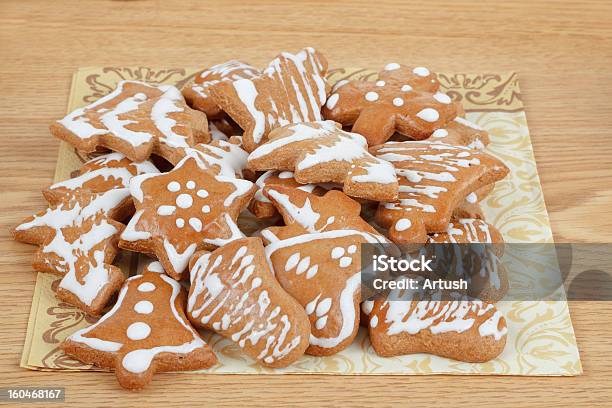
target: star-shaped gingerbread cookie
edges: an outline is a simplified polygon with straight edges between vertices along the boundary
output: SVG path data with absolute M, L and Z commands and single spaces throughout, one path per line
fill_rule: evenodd
M 187 267 L 190 258 L 198 249 L 211 249 L 243 236 L 235 222 L 241 210 L 246 208 L 255 191 L 254 185 L 249 181 L 217 174 L 205 163 L 192 156 L 187 156 L 171 171 L 157 175 L 146 175 L 134 178 L 130 185 L 130 191 L 134 201 L 136 212 L 121 236 L 120 247 L 131 250 L 155 255 L 172 278 L 180 279 Z
M 323 109 L 323 117 L 338 122 L 345 126 L 352 126 L 352 131 L 363 135 L 371 146 L 383 143 L 389 139 L 396 131 L 408 137 L 418 140 L 427 138 L 437 129 L 444 127 L 448 122 L 457 116 L 458 107 L 448 95 L 439 91 L 439 84 L 435 75 L 423 67 L 411 68 L 391 62 L 378 75 L 378 80 L 374 82 L 363 80 L 341 81 L 336 84 Z
M 198 143 L 204 143 L 210 140 L 206 115 L 199 111 L 189 108 L 180 92 L 176 87 L 168 85 L 157 86 L 135 81 L 121 81 L 113 92 L 86 106 L 75 110 L 62 119 L 52 124 L 50 128 L 53 135 L 69 143 L 84 152 L 93 152 L 100 147 L 107 148 L 122 153 L 132 160 L 138 162 L 144 161 L 153 153 L 163 157 L 175 165 L 183 156 L 183 150 Z
M 500 160 L 479 150 L 473 150 L 463 146 L 455 146 L 427 141 L 411 141 L 409 142 L 389 142 L 369 149 L 376 157 L 392 162 L 399 178 L 399 201 L 380 204 L 375 217 L 377 223 L 384 228 L 389 228 L 389 235 L 393 241 L 403 244 L 414 243 L 425 243 L 428 233 L 445 232 L 455 209 L 473 192 L 484 186 L 495 182 L 505 177 L 509 170 Z
M 368 152 L 366 140 L 359 134 L 343 131 L 338 124 L 332 121 L 321 121 L 288 125 L 274 130 L 270 134 L 270 140 L 260 146 L 249 155 L 248 168 L 258 171 L 270 170 L 293 171 L 296 182 L 304 184 L 332 182 L 343 185 L 343 190 L 347 195 L 376 201 L 392 201 L 397 199 L 398 187 L 395 171 L 391 163 L 373 156 Z
M 128 188 L 129 183 L 134 175 L 159 172 L 151 162 L 134 163 L 118 153 L 111 153 L 86 162 L 74 178 L 56 183 L 42 191 L 50 205 L 48 209 L 29 218 L 13 229 L 15 240 L 40 246 L 32 263 L 35 270 L 63 276 L 57 288 L 57 298 L 80 308 L 89 314 L 98 315 L 124 280 L 123 274 L 119 268 L 111 265 L 118 251 L 117 242 L 124 225 L 116 221 L 124 219 L 134 211 Z
M 298 189 L 280 186 L 268 186 L 263 192 L 278 209 L 287 225 L 282 227 L 271 227 L 262 231 L 262 236 L 267 243 L 266 254 L 282 287 L 305 308 L 311 323 L 310 345 L 306 352 L 313 355 L 330 355 L 338 352 L 350 345 L 357 333 L 359 322 L 359 309 L 361 281 L 361 244 L 366 243 L 374 244 L 387 243 L 386 239 L 360 217 L 361 205 L 338 190 L 332 190 L 321 197 Z
M 321 119 L 321 106 L 325 103 L 328 87 L 325 78 L 327 70 L 327 62 L 323 55 L 312 48 L 306 48 L 296 54 L 282 53 L 269 63 L 268 67 L 258 76 L 251 78 L 244 78 L 233 81 L 221 81 L 208 87 L 209 92 L 217 105 L 233 119 L 244 131 L 243 147 L 250 152 L 267 140 L 267 135 L 272 129 L 292 123 L 317 121 Z

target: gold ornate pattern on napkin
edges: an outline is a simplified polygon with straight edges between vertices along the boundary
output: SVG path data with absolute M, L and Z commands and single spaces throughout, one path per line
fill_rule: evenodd
M 577 375 L 583 373 L 566 300 L 554 301 L 507 301 L 498 303 L 498 307 L 505 315 L 510 329 L 505 351 L 495 360 L 481 364 L 464 363 L 422 354 L 385 358 L 377 356 L 371 348 L 366 331 L 362 328 L 354 343 L 347 349 L 333 356 L 323 357 L 304 356 L 290 367 L 279 370 L 264 368 L 247 357 L 232 343 L 212 333 L 202 333 L 219 358 L 220 364 L 202 373 L 274 374 L 279 373 L 358 374 L 486 374 L 509 375 Z M 535 162 L 516 73 L 480 74 L 442 74 L 438 76 L 447 93 L 464 104 L 468 119 L 483 127 L 490 133 L 491 143 L 487 150 L 503 160 L 511 169 L 511 174 L 496 186 L 495 190 L 482 204 L 488 221 L 499 229 L 507 242 L 552 242 L 552 234 Z M 38 370 L 89 370 L 94 369 L 64 355 L 59 348 L 60 341 L 76 330 L 94 321 L 78 309 L 57 301 L 51 288 L 58 283 L 57 277 L 39 272 L 35 290 L 21 363 L 22 367 Z M 153 69 L 141 67 L 95 67 L 78 69 L 73 78 L 68 107 L 68 111 L 92 102 L 112 91 L 119 80 L 132 79 L 155 83 L 170 83 L 180 87 L 194 75 L 196 69 Z M 61 143 L 54 181 L 66 179 L 86 158 L 65 143 Z M 332 83 L 342 79 L 375 78 L 373 71 L 349 69 L 330 70 L 329 78 Z M 147 261 L 136 254 L 123 253 L 117 262 L 122 269 L 134 275 Z M 253 218 L 243 217 L 238 222 L 245 233 L 256 230 L 258 221 Z M 515 274 L 510 280 L 524 278 Z

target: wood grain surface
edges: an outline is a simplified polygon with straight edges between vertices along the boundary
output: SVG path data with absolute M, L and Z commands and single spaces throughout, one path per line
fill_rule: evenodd
M 142 393 L 130 393 L 119 389 L 112 374 L 90 373 L 49 373 L 24 370 L 18 367 L 35 279 L 30 263 L 34 247 L 11 241 L 8 229 L 26 216 L 46 206 L 39 191 L 52 180 L 59 142 L 49 135 L 48 124 L 65 113 L 71 75 L 77 67 L 99 65 L 204 66 L 237 57 L 261 66 L 280 50 L 295 50 L 309 44 L 323 51 L 333 66 L 360 66 L 376 68 L 390 60 L 451 72 L 518 71 L 532 139 L 555 239 L 562 242 L 612 242 L 612 1 L 440 1 L 282 2 L 144 1 L 0 1 L 0 162 L 2 167 L 0 209 L 0 311 L 0 386 L 67 386 L 67 405 L 179 406 L 196 403 L 201 406 L 250 404 L 272 406 L 363 406 L 399 403 L 411 406 L 468 404 L 491 406 L 590 406 L 611 404 L 612 303 L 572 302 L 570 306 L 585 374 L 574 378 L 459 376 L 396 377 L 388 376 L 211 376 L 175 374 L 158 375 L 151 386 Z

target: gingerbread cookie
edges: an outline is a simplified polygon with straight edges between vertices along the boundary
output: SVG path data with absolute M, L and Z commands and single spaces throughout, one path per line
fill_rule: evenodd
M 272 61 L 258 77 L 240 79 L 233 81 L 222 81 L 207 88 L 217 105 L 231 117 L 244 131 L 244 149 L 250 152 L 267 140 L 267 135 L 272 129 L 292 123 L 317 121 L 321 120 L 321 107 L 326 101 L 328 87 L 326 83 L 327 61 L 320 53 L 311 48 L 306 48 L 295 55 L 285 52 Z
M 263 192 L 278 209 L 287 225 L 282 227 L 271 227 L 262 231 L 262 236 L 267 243 L 266 254 L 282 287 L 306 309 L 311 325 L 310 345 L 307 350 L 308 354 L 321 356 L 334 354 L 348 347 L 356 336 L 359 323 L 359 310 L 361 278 L 361 243 L 379 244 L 389 242 L 359 216 L 361 209 L 360 205 L 340 191 L 332 190 L 320 197 L 302 190 L 280 186 L 268 186 Z
M 186 155 L 194 157 L 198 159 L 208 168 L 216 174 L 227 177 L 242 177 L 247 164 L 248 153 L 241 148 L 241 137 L 234 136 L 227 141 L 221 140 L 215 140 L 208 144 L 197 144 L 194 148 L 185 150 Z
M 280 287 L 267 263 L 261 238 L 244 238 L 232 242 L 210 253 L 198 253 L 190 261 L 191 280 L 187 313 L 194 324 L 216 332 L 232 340 L 248 355 L 269 367 L 285 367 L 298 359 L 308 346 L 310 327 L 309 321 L 302 307 Z
M 398 184 L 393 165 L 386 161 L 373 157 L 367 150 L 367 142 L 361 135 L 344 131 L 333 120 L 289 125 L 273 130 L 269 136 L 269 141 L 260 146 L 249 155 L 248 168 L 259 171 L 270 170 L 293 171 L 296 182 L 304 184 L 332 182 L 343 184 L 343 190 L 347 195 L 376 201 L 393 201 L 397 199 Z
M 363 135 L 371 146 L 385 143 L 396 131 L 411 138 L 419 140 L 427 138 L 437 129 L 442 128 L 459 114 L 458 107 L 449 96 L 439 91 L 439 84 L 435 75 L 423 67 L 411 68 L 395 63 L 390 63 L 378 75 L 378 80 L 374 82 L 363 80 L 342 81 L 336 84 L 323 109 L 323 116 L 346 126 L 352 125 L 352 131 Z
M 465 146 L 472 149 L 483 150 L 490 142 L 488 134 L 483 128 L 468 120 L 458 116 L 453 120 L 447 123 L 444 128 L 436 129 L 427 140 L 433 142 L 438 142 L 446 144 Z
M 509 287 L 507 272 L 500 259 L 504 252 L 504 241 L 500 232 L 492 225 L 481 219 L 465 218 L 459 218 L 452 220 L 445 232 L 430 235 L 423 251 L 436 251 L 433 244 L 456 244 L 452 248 L 448 245 L 441 245 L 436 253 L 436 260 L 457 267 L 451 268 L 445 268 L 445 274 L 442 278 L 448 280 L 464 279 L 468 286 L 467 296 L 494 303 L 502 299 L 507 292 Z M 461 265 L 456 265 L 460 258 L 462 262 Z M 483 245 L 466 245 L 468 244 L 485 244 Z
M 428 233 L 442 232 L 446 230 L 454 210 L 471 193 L 486 185 L 493 183 L 505 177 L 509 170 L 500 160 L 481 151 L 471 149 L 461 146 L 455 146 L 425 141 L 413 141 L 409 142 L 390 142 L 371 148 L 371 152 L 377 157 L 393 163 L 400 181 L 399 201 L 381 204 L 376 213 L 376 223 L 385 228 L 389 228 L 389 235 L 396 243 L 424 243 Z
M 295 179 L 293 171 L 267 171 L 258 178 L 255 183 L 258 188 L 253 199 L 249 205 L 249 211 L 254 214 L 257 218 L 270 218 L 278 214 L 275 207 L 272 202 L 262 193 L 266 186 L 278 185 L 295 188 L 319 195 L 322 195 L 332 187 L 328 184 L 301 184 Z
M 212 351 L 188 322 L 184 310 L 186 298 L 184 290 L 179 283 L 165 275 L 159 263 L 154 261 L 142 274 L 129 278 L 124 285 L 113 308 L 92 326 L 79 330 L 68 337 L 61 345 L 64 352 L 83 362 L 106 368 L 114 369 L 120 385 L 128 389 L 142 389 L 151 381 L 154 373 L 159 372 L 194 370 L 208 368 L 215 364 L 217 360 Z
M 236 60 L 231 60 L 224 63 L 216 65 L 196 73 L 193 79 L 183 87 L 182 92 L 185 99 L 190 106 L 205 113 L 209 119 L 217 119 L 223 115 L 223 111 L 216 104 L 208 92 L 209 87 L 222 81 L 235 81 L 239 79 L 248 79 L 257 77 L 261 73 L 254 67 Z
M 179 90 L 171 85 L 156 86 L 136 81 L 121 81 L 114 91 L 91 104 L 75 110 L 62 119 L 52 124 L 50 128 L 53 135 L 88 153 L 102 147 L 125 154 L 130 159 L 137 162 L 145 161 L 152 152 L 175 164 L 183 157 L 183 150 L 198 143 L 204 143 L 210 140 L 206 116 L 202 113 L 187 106 Z
M 114 220 L 122 220 L 134 210 L 127 185 L 134 175 L 146 173 L 157 174 L 157 169 L 149 162 L 133 163 L 120 154 L 114 153 L 88 161 L 80 170 L 75 178 L 57 183 L 44 190 L 44 194 L 50 204 L 50 208 L 27 219 L 12 231 L 16 240 L 40 246 L 32 263 L 34 270 L 62 275 L 57 291 L 58 298 L 80 308 L 90 314 L 99 315 L 111 297 L 119 288 L 124 279 L 123 272 L 111 264 L 118 251 L 117 244 L 119 235 L 125 226 Z
M 378 355 L 385 357 L 417 353 L 426 353 L 467 362 L 484 362 L 494 359 L 503 351 L 506 342 L 507 326 L 505 319 L 501 313 L 494 305 L 471 299 L 464 296 L 457 300 L 431 300 L 441 297 L 434 293 L 394 290 L 385 299 L 369 300 L 362 303 L 362 310 L 369 319 L 369 333 L 371 344 Z
M 85 189 L 92 193 L 102 193 L 109 190 L 119 188 L 129 188 L 129 182 L 133 176 L 141 174 L 154 173 L 159 173 L 158 169 L 149 161 L 139 162 L 133 162 L 120 153 L 111 153 L 91 159 L 87 162 L 74 173 L 70 179 L 56 183 L 43 190 L 43 195 L 50 204 L 58 204 L 66 197 L 70 197 L 77 189 Z
M 126 249 L 155 255 L 160 261 L 169 275 L 176 279 L 180 279 L 187 268 L 189 260 L 196 250 L 221 246 L 230 241 L 244 236 L 235 223 L 240 211 L 246 207 L 255 191 L 254 185 L 249 181 L 217 174 L 208 167 L 203 161 L 188 155 L 172 170 L 167 173 L 147 175 L 136 177 L 130 182 L 130 190 L 137 211 L 121 235 L 119 246 Z

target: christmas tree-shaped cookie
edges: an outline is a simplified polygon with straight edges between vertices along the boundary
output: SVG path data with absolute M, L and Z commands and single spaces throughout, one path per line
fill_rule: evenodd
M 152 262 L 142 275 L 134 276 L 126 281 L 113 308 L 95 324 L 72 334 L 62 344 L 62 349 L 68 354 L 84 362 L 107 368 L 114 368 L 120 385 L 129 389 L 140 389 L 147 385 L 155 372 L 180 371 L 207 368 L 215 364 L 217 360 L 212 351 L 188 322 L 184 312 L 186 295 L 180 284 L 165 274 L 159 262 Z

